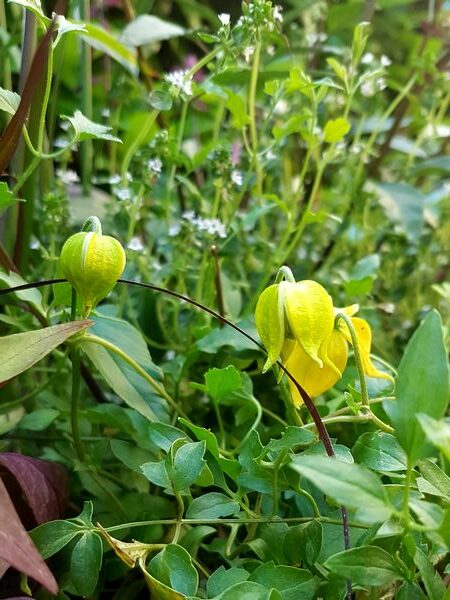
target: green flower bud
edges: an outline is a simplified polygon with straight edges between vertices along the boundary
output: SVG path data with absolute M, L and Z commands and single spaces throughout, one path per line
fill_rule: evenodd
M 73 235 L 67 239 L 62 248 L 60 259 L 60 268 L 63 275 L 75 289 L 83 303 L 83 313 L 86 317 L 96 305 L 114 288 L 124 269 L 126 260 L 124 249 L 115 238 L 102 235 L 101 226 L 99 220 L 91 217 L 86 223 L 83 229 L 88 225 L 95 231 L 83 231 Z

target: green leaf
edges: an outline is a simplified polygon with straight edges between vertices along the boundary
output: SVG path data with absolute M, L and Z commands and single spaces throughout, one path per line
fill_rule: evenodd
M 240 510 L 239 504 L 224 494 L 216 492 L 211 492 L 194 499 L 187 510 L 186 516 L 189 518 L 214 519 L 222 517 L 225 517 L 237 514 Z
M 24 429 L 32 431 L 41 431 L 45 429 L 60 415 L 60 411 L 50 408 L 45 408 L 41 409 L 38 409 L 30 413 L 25 415 L 21 420 L 18 425 L 18 429 Z
M 249 572 L 242 568 L 234 567 L 227 570 L 222 564 L 215 572 L 214 571 L 207 581 L 207 594 L 209 598 L 220 594 L 236 584 L 247 580 L 249 576 Z
M 219 447 L 217 439 L 214 433 L 209 430 L 195 425 L 189 421 L 183 418 L 179 418 L 179 422 L 186 426 L 195 436 L 197 440 L 201 441 L 205 441 L 206 445 L 206 449 L 217 459 L 219 459 Z
M 0 182 L 0 211 L 1 211 L 16 203 L 18 200 L 14 194 L 9 189 L 8 185 L 4 182 Z
M 212 397 L 214 401 L 219 402 L 221 398 L 232 392 L 233 392 L 240 388 L 241 384 L 241 374 L 232 364 L 227 367 L 222 369 L 215 368 L 209 369 L 205 375 L 205 381 L 207 393 Z
M 57 32 L 57 36 L 53 44 L 54 49 L 57 46 L 62 36 L 70 32 L 81 32 L 88 33 L 85 24 L 81 23 L 76 23 L 66 19 L 63 15 L 56 15 Z
M 280 565 L 274 565 L 272 561 L 258 567 L 250 576 L 248 580 L 254 582 L 261 584 L 269 590 L 273 588 L 280 592 L 280 596 L 282 600 L 297 600 L 300 598 L 303 600 L 312 600 L 318 585 L 318 580 L 313 578 L 309 571 L 290 566 Z
M 446 589 L 444 583 L 439 575 L 434 568 L 429 558 L 420 548 L 416 548 L 416 550 L 413 559 L 419 571 L 425 588 L 427 593 L 427 598 L 430 600 L 442 600 Z
M 344 82 L 346 82 L 347 78 L 347 72 L 345 66 L 335 59 L 331 57 L 330 57 L 325 60 L 328 64 L 333 70 L 338 78 L 342 80 Z
M 244 99 L 241 95 L 235 93 L 228 89 L 227 94 L 227 98 L 226 107 L 230 112 L 232 116 L 231 124 L 233 128 L 239 129 L 243 128 L 249 123 L 250 119 L 247 113 L 246 101 Z
M 97 585 L 99 574 L 101 568 L 103 552 L 102 540 L 98 534 L 94 532 L 86 532 L 80 538 L 76 544 L 72 552 L 70 568 L 72 581 L 78 594 L 87 597 L 93 594 Z
M 425 414 L 419 413 L 417 419 L 429 442 L 430 442 L 436 447 L 450 460 L 450 422 L 443 420 L 438 421 Z
M 324 564 L 327 569 L 343 577 L 349 578 L 354 583 L 370 587 L 374 587 L 388 585 L 399 579 L 403 579 L 402 575 L 393 559 L 392 555 L 381 548 L 374 546 L 362 546 L 341 552 L 330 557 Z
M 355 461 L 373 470 L 381 472 L 393 472 L 406 470 L 406 455 L 394 436 L 390 434 L 382 432 L 367 432 L 359 437 L 352 450 Z
M 421 192 L 415 188 L 405 183 L 376 183 L 368 189 L 374 189 L 378 197 L 378 200 L 383 209 L 388 219 L 396 224 L 407 236 L 411 242 L 416 242 L 420 237 L 422 231 L 424 220 L 424 198 Z
M 70 521 L 58 520 L 45 523 L 32 530 L 29 535 L 33 541 L 42 557 L 46 559 L 54 555 L 67 545 L 75 537 L 81 534 L 80 526 L 76 525 Z
M 132 384 L 123 371 L 106 349 L 97 344 L 89 342 L 81 342 L 79 346 L 92 362 L 98 370 L 104 379 L 118 396 L 129 406 L 152 421 L 158 420 L 156 415 L 152 409 L 146 401 Z
M 7 381 L 31 367 L 74 334 L 79 332 L 85 329 L 91 325 L 91 321 L 87 320 L 80 320 L 32 331 L 5 336 L 0 338 L 0 355 L 2 358 L 0 365 L 0 383 Z
M 87 42 L 92 47 L 106 54 L 115 60 L 132 74 L 137 76 L 139 72 L 136 50 L 121 43 L 115 35 L 98 24 L 87 23 L 83 25 L 88 33 L 82 34 L 83 40 Z
M 43 21 L 49 23 L 50 21 L 45 15 L 42 8 L 41 1 L 39 0 L 9 0 L 9 2 L 20 5 L 31 11 Z
M 140 469 L 146 478 L 152 483 L 156 485 L 165 489 L 171 489 L 171 482 L 168 475 L 166 467 L 166 463 L 165 459 L 160 461 L 151 461 L 141 465 Z
M 90 139 L 101 139 L 121 143 L 120 139 L 110 134 L 111 128 L 94 122 L 85 117 L 79 110 L 76 110 L 73 116 L 64 116 L 62 117 L 70 122 L 75 132 L 75 141 L 82 141 Z
M 426 439 L 422 429 L 416 418 L 416 414 L 422 413 L 437 419 L 441 418 L 445 413 L 449 397 L 449 375 L 447 355 L 444 343 L 441 320 L 439 314 L 435 311 L 431 311 L 417 329 L 408 344 L 399 366 L 396 387 L 396 400 L 391 402 L 385 401 L 383 405 L 394 426 L 397 439 L 409 457 L 411 461 L 415 461 L 430 454 L 430 445 L 425 443 Z
M 166 40 L 184 35 L 185 29 L 175 24 L 163 20 L 155 16 L 144 14 L 139 16 L 128 24 L 123 31 L 120 38 L 122 43 L 128 46 L 135 47 L 139 47 L 144 45 Z
M 163 111 L 170 110 L 173 104 L 173 100 L 172 96 L 168 93 L 162 90 L 155 90 L 150 93 L 149 98 L 149 102 L 152 107 L 156 110 Z
M 298 446 L 308 446 L 315 442 L 317 438 L 311 431 L 293 426 L 287 426 L 280 439 L 271 439 L 269 443 L 266 447 L 266 452 L 281 452 L 285 450 L 291 450 Z
M 424 479 L 431 484 L 441 497 L 450 502 L 450 477 L 436 464 L 428 460 L 424 460 L 419 462 L 420 471 Z
M 267 589 L 260 584 L 248 581 L 243 581 L 236 584 L 225 590 L 217 596 L 214 596 L 212 600 L 275 600 Z
M 314 520 L 309 522 L 290 527 L 284 539 L 284 552 L 289 562 L 298 565 L 303 562 L 313 566 L 319 555 L 322 545 L 323 532 L 321 522 Z
M 149 451 L 138 447 L 131 443 L 124 440 L 112 439 L 110 442 L 111 450 L 116 458 L 129 468 L 139 473 L 142 473 L 141 466 L 148 462 L 152 455 Z
M 181 546 L 174 544 L 169 544 L 158 554 L 150 561 L 148 568 L 149 573 L 155 578 L 177 592 L 190 596 L 195 595 L 198 585 L 198 574 L 196 569 L 192 564 L 191 558 L 188 552 Z
M 381 482 L 373 473 L 357 464 L 349 464 L 329 457 L 311 455 L 295 457 L 291 465 L 294 469 L 309 480 L 324 493 L 330 495 L 333 499 L 349 508 L 355 509 L 355 519 L 370 523 L 383 521 L 389 518 L 393 511 Z
M 44 314 L 44 309 L 42 305 L 42 296 L 39 290 L 35 288 L 31 288 L 31 289 L 14 292 L 14 296 L 23 301 L 33 304 L 37 310 Z M 26 284 L 27 282 L 18 274 L 12 271 L 8 274 L 4 272 L 0 271 L 0 282 L 5 284 L 6 287 L 10 288 Z M 2 183 L 0 183 L 0 196 L 1 194 L 1 189 Z
M 336 119 L 327 121 L 324 128 L 324 141 L 328 143 L 336 143 L 342 140 L 343 137 L 350 131 L 351 125 L 346 119 L 341 117 Z
M 12 91 L 0 87 L 0 110 L 6 112 L 11 115 L 15 113 L 18 108 L 20 101 L 20 96 L 16 93 Z
M 170 469 L 169 475 L 174 487 L 179 490 L 185 490 L 195 483 L 206 463 L 203 458 L 205 451 L 205 442 L 189 442 L 183 445 L 177 450 L 173 460 L 173 464 Z

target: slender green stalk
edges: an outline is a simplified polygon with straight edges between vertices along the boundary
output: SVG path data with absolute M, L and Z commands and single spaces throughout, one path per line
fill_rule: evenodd
M 252 151 L 252 160 L 256 173 L 256 191 L 258 195 L 262 195 L 263 191 L 263 174 L 258 154 L 258 148 L 259 148 L 256 117 L 256 92 L 260 65 L 261 49 L 261 43 L 258 41 L 255 45 L 255 49 L 253 54 L 253 58 L 248 99 L 248 106 L 250 121 L 249 127 L 250 129 L 251 147 Z
M 413 466 L 411 459 L 408 457 L 403 491 L 402 514 L 405 533 L 411 528 L 411 525 L 409 509 L 409 499 L 412 476 Z
M 145 139 L 149 134 L 159 114 L 159 111 L 153 109 L 147 116 L 140 130 L 131 144 L 126 153 L 123 159 L 121 167 L 121 174 L 122 178 L 125 178 L 127 172 L 131 161 L 136 152 L 139 148 Z
M 87 118 L 92 120 L 93 115 L 92 96 L 92 74 L 91 51 L 90 47 L 86 41 L 81 41 L 81 65 L 82 75 L 81 79 L 82 89 L 82 112 Z M 93 149 L 92 140 L 86 140 L 80 148 L 81 160 L 81 174 L 83 193 L 87 194 L 90 188 L 92 171 Z M 85 23 L 89 22 L 90 18 L 90 0 L 79 0 L 80 14 L 81 20 Z
M 85 462 L 86 456 L 82 440 L 80 435 L 79 424 L 79 410 L 81 374 L 81 363 L 79 349 L 74 345 L 71 349 L 72 373 L 71 411 L 71 421 L 72 437 L 76 453 L 79 460 L 83 463 Z M 72 290 L 71 313 L 71 321 L 75 320 L 76 316 L 77 297 L 76 292 L 73 288 Z
M 292 517 L 282 518 L 278 517 L 236 518 L 204 519 L 193 519 L 185 518 L 181 519 L 181 524 L 194 525 L 219 525 L 227 524 L 232 525 L 274 523 L 306 523 L 316 520 L 325 523 L 341 525 L 341 519 L 336 519 L 322 516 L 318 517 Z M 157 519 L 144 521 L 126 523 L 105 528 L 108 533 L 138 527 L 156 525 L 175 525 L 179 522 L 178 519 Z M 348 522 L 351 527 L 363 529 L 368 529 L 369 525 L 353 521 Z
M 139 375 L 143 377 L 160 396 L 164 398 L 173 409 L 184 417 L 187 418 L 182 410 L 166 391 L 164 387 L 160 384 L 149 374 L 131 357 L 125 352 L 117 346 L 102 338 L 91 334 L 85 334 L 80 342 L 86 343 L 85 342 L 95 343 L 114 353 L 118 356 L 134 369 Z
M 370 405 L 366 380 L 363 365 L 362 357 L 359 345 L 359 343 L 353 323 L 350 317 L 344 313 L 339 313 L 336 319 L 342 319 L 347 326 L 351 337 L 355 360 L 356 365 L 360 382 L 361 392 L 361 400 L 362 406 L 370 410 Z
M 11 66 L 9 57 L 5 55 L 4 59 L 2 73 L 2 85 L 5 89 L 10 90 L 12 89 Z M 0 0 L 0 27 L 7 33 L 7 25 L 5 5 L 5 0 Z
M 183 522 L 184 507 L 184 503 L 181 495 L 179 491 L 175 490 L 174 492 L 177 503 L 177 518 L 175 524 L 175 531 L 172 539 L 172 543 L 175 544 L 178 542 L 180 535 L 181 529 Z

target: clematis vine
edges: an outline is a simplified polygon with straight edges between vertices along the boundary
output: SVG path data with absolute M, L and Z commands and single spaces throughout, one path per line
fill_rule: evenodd
M 261 293 L 256 307 L 255 316 L 258 333 L 269 355 L 263 369 L 265 373 L 279 358 L 310 396 L 314 398 L 333 387 L 342 376 L 348 362 L 349 345 L 357 345 L 355 352 L 360 359 L 364 374 L 368 376 L 392 380 L 390 375 L 376 368 L 370 358 L 371 340 L 372 336 L 369 324 L 363 319 L 354 316 L 360 308 L 357 304 L 343 308 L 335 308 L 331 297 L 322 285 L 312 280 L 295 281 L 288 267 L 281 267 L 280 274 L 288 279 L 271 285 Z M 299 407 L 303 402 L 299 392 L 293 383 L 289 380 L 294 406 Z

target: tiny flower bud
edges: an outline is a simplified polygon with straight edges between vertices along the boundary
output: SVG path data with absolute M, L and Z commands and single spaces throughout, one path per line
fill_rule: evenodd
M 60 262 L 61 272 L 75 289 L 83 303 L 83 313 L 86 317 L 96 305 L 113 289 L 124 270 L 126 259 L 124 250 L 120 243 L 113 237 L 102 235 L 100 223 L 95 218 L 95 231 L 83 231 L 73 235 L 67 239 L 61 251 Z

